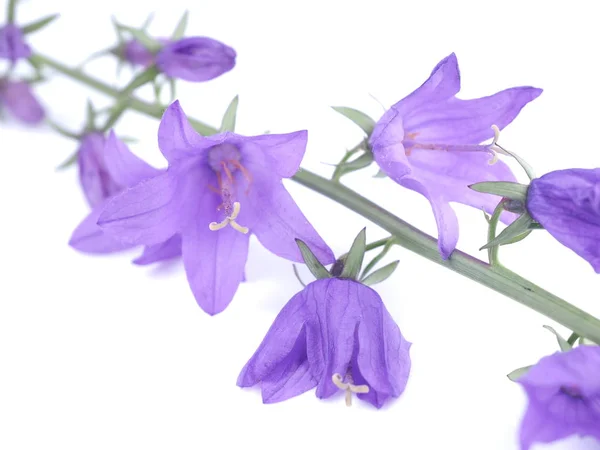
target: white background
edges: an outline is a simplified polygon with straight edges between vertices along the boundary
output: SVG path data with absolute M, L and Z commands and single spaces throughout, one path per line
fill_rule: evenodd
M 556 349 L 555 339 L 541 327 L 552 322 L 517 303 L 399 248 L 389 257 L 402 260 L 396 275 L 376 288 L 412 346 L 413 371 L 404 395 L 381 410 L 357 403 L 346 409 L 342 395 L 321 402 L 310 392 L 280 404 L 262 405 L 258 389 L 240 390 L 235 384 L 239 371 L 257 347 L 278 311 L 299 288 L 289 263 L 265 251 L 253 237 L 245 282 L 227 311 L 210 318 L 195 303 L 179 261 L 145 269 L 129 263 L 138 251 L 107 257 L 83 256 L 66 245 L 71 232 L 88 211 L 74 169 L 58 174 L 53 169 L 75 150 L 75 143 L 43 128 L 33 131 L 12 121 L 0 123 L 0 449 L 205 449 L 252 448 L 274 449 L 337 448 L 401 449 L 517 449 L 517 430 L 526 402 L 520 387 L 504 377 L 511 370 L 534 362 Z M 137 27 L 151 10 L 157 13 L 152 33 L 169 35 L 186 7 L 191 13 L 187 35 L 207 35 L 231 45 L 238 51 L 237 68 L 219 79 L 203 84 L 179 83 L 179 98 L 187 114 L 216 126 L 231 98 L 239 93 L 238 132 L 249 134 L 309 129 L 309 144 L 304 167 L 324 175 L 361 136 L 360 130 L 328 108 L 332 105 L 352 106 L 379 118 L 383 109 L 370 95 L 388 107 L 421 84 L 438 61 L 453 51 L 457 53 L 464 83 L 460 98 L 474 98 L 517 85 L 532 85 L 546 89 L 501 136 L 501 144 L 525 157 L 540 174 L 565 167 L 598 167 L 600 160 L 598 137 L 600 90 L 597 52 L 600 35 L 594 1 L 387 1 L 214 1 L 152 0 L 55 1 L 27 0 L 17 14 L 24 23 L 56 11 L 62 18 L 50 27 L 31 36 L 30 43 L 38 51 L 69 64 L 80 63 L 91 52 L 115 43 L 109 15 Z M 586 263 L 541 231 L 521 243 L 501 250 L 504 264 L 595 315 L 600 315 L 598 277 Z M 367 224 L 370 241 L 386 234 L 353 213 L 290 181 L 287 186 L 314 225 L 338 255 L 346 251 L 357 232 Z M 386 180 L 373 180 L 374 167 L 346 178 L 346 183 L 429 233 L 436 231 L 427 200 Z M 54 121 L 76 130 L 83 122 L 87 95 L 102 107 L 108 100 L 59 75 L 37 90 Z M 156 146 L 157 121 L 131 113 L 119 125 L 116 132 L 140 139 L 131 149 L 158 166 L 166 165 Z M 485 225 L 480 211 L 457 206 L 461 223 L 460 248 L 484 258 Z M 86 66 L 91 74 L 113 81 L 115 62 L 105 59 Z M 542 449 L 600 449 L 600 443 L 574 438 Z

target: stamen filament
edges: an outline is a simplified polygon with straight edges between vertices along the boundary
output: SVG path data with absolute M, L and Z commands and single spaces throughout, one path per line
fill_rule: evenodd
M 337 373 L 332 376 L 332 382 L 341 390 L 345 391 L 345 402 L 348 407 L 352 405 L 352 393 L 361 394 L 365 394 L 369 392 L 369 385 L 355 385 L 350 373 L 348 373 L 346 377 L 348 381 L 347 384 L 343 382 L 344 378 L 339 374 Z
M 235 230 L 244 234 L 248 234 L 249 230 L 248 228 L 240 225 L 236 222 L 236 219 L 239 214 L 241 207 L 240 202 L 234 202 L 232 211 L 231 215 L 226 217 L 222 222 L 211 222 L 209 225 L 209 229 L 212 231 L 217 231 L 224 228 L 229 225 Z

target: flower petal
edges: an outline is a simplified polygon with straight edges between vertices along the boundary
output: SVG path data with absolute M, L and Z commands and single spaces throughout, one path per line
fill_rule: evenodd
M 590 263 L 596 272 L 600 274 L 600 206 L 600 169 L 568 169 L 548 173 L 532 181 L 528 190 L 527 208 L 533 218 L 541 224 L 559 242 L 570 249 Z
M 122 241 L 134 244 L 155 245 L 163 242 L 170 238 L 179 231 L 182 214 L 186 212 L 180 208 L 180 202 L 177 195 L 178 185 L 178 180 L 176 176 L 171 170 L 167 171 L 155 177 L 145 180 L 126 190 L 109 201 L 105 209 L 99 218 L 98 225 L 106 232 Z
M 449 99 L 458 93 L 460 89 L 460 74 L 456 55 L 453 53 L 440 61 L 433 70 L 429 78 L 417 89 L 409 95 L 392 106 L 402 117 L 406 117 L 412 112 L 425 105 L 436 103 Z
M 104 233 L 101 228 L 97 225 L 98 218 L 103 210 L 106 200 L 94 208 L 91 213 L 77 226 L 70 239 L 69 245 L 77 250 L 85 253 L 98 254 L 112 253 L 126 249 L 131 248 L 132 244 L 126 244 Z
M 13 63 L 22 58 L 29 58 L 31 55 L 31 48 L 26 43 L 21 29 L 13 24 L 9 23 L 0 28 L 0 59 L 8 59 Z
M 280 177 L 284 178 L 288 178 L 294 175 L 298 170 L 306 150 L 308 132 L 304 130 L 286 134 L 274 134 L 250 137 L 247 139 L 253 144 L 257 145 L 264 154 L 273 171 Z
M 423 144 L 429 143 L 454 145 L 479 144 L 493 137 L 494 133 L 490 126 L 495 125 L 502 129 L 512 122 L 517 116 L 524 106 L 542 94 L 542 89 L 530 87 L 516 87 L 507 89 L 490 96 L 477 99 L 465 100 L 451 98 L 441 103 L 433 103 L 424 105 L 418 110 L 403 116 L 405 130 L 417 133 L 415 140 Z
M 404 131 L 402 119 L 397 111 L 390 109 L 377 124 L 370 138 L 370 143 L 376 163 L 378 164 L 382 171 L 397 182 L 411 171 L 409 162 L 402 142 L 404 138 Z
M 145 247 L 143 253 L 133 261 L 134 264 L 139 265 L 146 265 L 178 257 L 182 255 L 182 243 L 180 234 L 176 234 L 166 241 L 162 243 Z
M 30 86 L 25 82 L 12 82 L 0 80 L 0 104 L 4 104 L 13 116 L 25 123 L 30 124 L 38 124 L 45 118 L 45 111 L 35 96 Z
M 161 171 L 154 168 L 131 152 L 125 143 L 118 139 L 112 129 L 105 143 L 104 152 L 104 159 L 107 171 L 116 183 L 123 186 L 130 187 L 140 182 L 145 179 L 153 177 L 161 173 Z
M 302 257 L 295 240 L 299 239 L 306 243 L 322 264 L 329 264 L 335 262 L 335 257 L 332 251 L 305 217 L 291 196 L 280 181 L 269 176 L 256 177 L 256 172 L 253 172 L 255 177 L 247 197 L 251 212 L 254 216 L 251 229 L 263 246 L 273 253 L 289 260 L 299 262 L 303 261 Z
M 202 214 L 196 213 L 182 232 L 182 250 L 184 264 L 188 281 L 197 302 L 202 309 L 210 315 L 214 315 L 221 312 L 228 306 L 244 277 L 244 270 L 248 254 L 249 234 L 244 234 L 228 226 L 217 231 L 211 231 L 208 223 L 221 220 L 217 215 L 217 209 L 220 203 L 219 197 L 212 192 L 208 191 L 198 199 L 196 211 L 203 211 Z

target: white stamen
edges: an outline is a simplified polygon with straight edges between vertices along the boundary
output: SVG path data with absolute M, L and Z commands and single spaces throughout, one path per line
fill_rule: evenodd
M 231 215 L 227 217 L 220 223 L 214 222 L 209 223 L 209 229 L 212 231 L 216 231 L 225 228 L 228 224 L 234 229 L 239 232 L 246 234 L 249 232 L 249 228 L 239 225 L 235 220 L 239 214 L 241 207 L 240 202 L 233 202 L 233 209 Z
M 365 394 L 369 392 L 369 386 L 365 385 L 357 385 L 353 384 L 353 380 L 350 374 L 347 375 L 348 382 L 346 383 L 342 382 L 344 378 L 339 374 L 337 373 L 332 376 L 332 382 L 341 390 L 345 391 L 345 402 L 348 407 L 352 405 L 352 393 L 361 394 Z

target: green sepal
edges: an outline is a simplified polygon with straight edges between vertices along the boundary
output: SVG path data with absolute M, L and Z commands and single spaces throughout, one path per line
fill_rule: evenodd
M 365 132 L 367 136 L 370 136 L 374 128 L 376 123 L 374 119 L 362 112 L 352 108 L 346 107 L 332 107 L 335 111 L 341 114 L 353 122 L 358 126 Z
M 229 132 L 234 132 L 235 130 L 237 111 L 239 99 L 237 94 L 232 100 L 226 110 L 222 119 L 221 125 L 219 131 L 222 132 L 231 131 Z
M 331 276 L 325 267 L 321 264 L 313 253 L 305 243 L 299 239 L 295 239 L 296 242 L 302 255 L 303 260 L 310 271 L 317 279 L 330 278 Z
M 186 29 L 188 23 L 189 11 L 186 10 L 177 25 L 174 31 L 171 36 L 172 41 L 173 40 L 178 40 L 182 38 L 185 34 Z
M 52 22 L 59 17 L 59 14 L 53 14 L 33 22 L 22 27 L 21 28 L 22 33 L 25 35 L 32 33 L 39 30 L 43 28 Z
M 495 238 L 479 249 L 482 250 L 487 249 L 492 247 L 510 244 L 515 239 L 529 230 L 529 225 L 534 221 L 528 213 L 525 213 L 507 227 Z
M 68 138 L 78 140 L 82 139 L 81 138 L 81 134 L 79 134 L 69 131 L 61 126 L 55 123 L 50 120 L 47 120 L 48 125 L 55 131 L 61 135 Z
M 338 164 L 338 171 L 337 175 L 338 179 L 342 176 L 352 172 L 360 170 L 369 166 L 373 161 L 373 155 L 370 150 L 366 150 L 364 153 L 357 158 L 351 161 Z
M 377 173 L 372 177 L 374 178 L 386 178 L 387 176 L 383 170 L 379 169 Z
M 155 53 L 162 48 L 162 44 L 157 40 L 148 35 L 145 31 L 134 28 L 117 23 L 116 25 L 120 31 L 125 31 L 130 33 L 132 37 L 146 48 L 149 52 Z
M 395 261 L 373 272 L 360 281 L 365 285 L 370 286 L 379 283 L 385 280 L 391 276 L 396 269 L 400 261 Z
M 542 326 L 555 335 L 559 346 L 562 352 L 566 352 L 572 350 L 572 345 L 567 342 L 557 331 L 550 326 L 546 325 Z
M 146 31 L 152 22 L 154 18 L 154 13 L 152 12 L 150 12 L 141 27 L 142 32 L 143 31 Z
M 91 131 L 95 130 L 95 128 L 96 118 L 97 114 L 93 105 L 92 101 L 88 98 L 86 104 L 86 121 L 85 130 L 87 131 Z
M 366 228 L 363 228 L 356 237 L 346 257 L 344 267 L 340 276 L 342 278 L 357 279 L 361 269 L 366 248 Z
M 533 366 L 526 366 L 514 370 L 508 374 L 507 375 L 508 378 L 512 381 L 516 381 L 522 376 L 530 370 Z
M 126 112 L 129 106 L 130 102 L 130 98 L 128 97 L 117 101 L 117 103 L 110 109 L 110 113 L 102 129 L 103 133 L 109 131 L 116 123 L 120 118 L 124 112 Z
M 525 202 L 527 194 L 528 186 L 519 183 L 505 182 L 483 182 L 470 185 L 469 188 L 478 192 L 496 195 L 514 200 Z
M 126 97 L 130 94 L 136 89 L 146 84 L 154 81 L 159 74 L 158 68 L 154 65 L 149 67 L 140 73 L 132 80 L 121 90 L 120 95 Z

